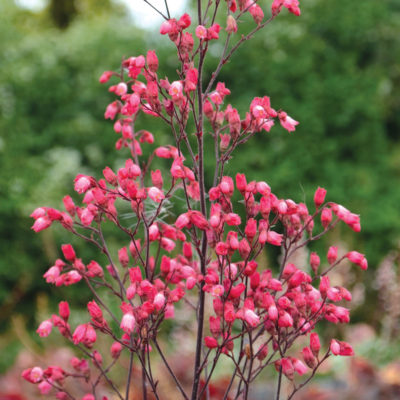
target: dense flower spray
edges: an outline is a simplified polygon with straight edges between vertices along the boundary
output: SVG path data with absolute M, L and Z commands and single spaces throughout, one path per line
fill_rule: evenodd
M 312 378 L 319 367 L 331 355 L 353 355 L 351 345 L 333 338 L 324 351 L 315 328 L 319 321 L 326 320 L 335 324 L 349 323 L 349 310 L 341 304 L 352 299 L 348 289 L 331 285 L 328 273 L 346 259 L 364 269 L 368 267 L 364 255 L 355 251 L 342 254 L 333 246 L 327 250 L 327 265 L 316 252 L 311 253 L 309 265 L 295 265 L 289 261 L 296 252 L 322 236 L 342 221 L 356 232 L 360 231 L 360 218 L 341 205 L 326 200 L 326 189 L 317 187 L 311 212 L 305 204 L 277 197 L 265 181 L 251 181 L 239 171 L 235 177 L 225 175 L 224 168 L 236 149 L 260 131 L 269 132 L 277 121 L 289 132 L 293 132 L 299 123 L 284 111 L 274 109 L 268 96 L 253 98 L 244 116 L 226 101 L 231 92 L 218 78 L 221 69 L 239 47 L 286 9 L 296 16 L 300 15 L 299 2 L 295 0 L 273 0 L 269 20 L 263 14 L 269 11 L 253 0 L 199 1 L 196 23 L 188 14 L 172 19 L 165 1 L 166 11 L 155 10 L 165 18 L 159 32 L 176 45 L 179 66 L 176 77 L 163 78 L 155 50 L 123 60 L 120 72 L 107 71 L 99 78 L 102 84 L 114 80 L 109 88 L 116 99 L 106 107 L 105 118 L 114 121 L 114 130 L 119 136 L 115 148 L 128 152 L 128 158 L 117 171 L 105 166 L 102 179 L 78 174 L 73 185 L 83 201 L 77 206 L 69 195 L 63 198 L 65 212 L 42 206 L 32 213 L 34 231 L 39 232 L 56 223 L 96 248 L 107 257 L 107 265 L 100 265 L 98 260 L 81 260 L 71 244 L 61 245 L 63 259 L 58 259 L 44 274 L 45 281 L 56 286 L 86 284 L 94 296 L 87 304 L 88 318 L 75 327 L 69 325 L 70 309 L 66 300 L 60 303 L 59 312 L 41 323 L 37 330 L 40 337 L 47 337 L 55 327 L 64 338 L 74 344 L 84 358 L 72 358 L 70 372 L 54 365 L 44 369 L 37 366 L 23 372 L 23 377 L 37 386 L 43 394 L 53 395 L 58 399 L 132 399 L 132 367 L 134 358 L 141 369 L 142 398 L 162 398 L 157 385 L 159 379 L 151 369 L 152 353 L 158 353 L 183 399 L 201 399 L 208 395 L 213 375 L 221 358 L 231 359 L 233 372 L 223 399 L 247 399 L 251 385 L 266 367 L 271 366 L 277 370 L 276 400 L 280 398 L 283 376 L 292 382 L 289 399 Z M 193 312 L 197 336 L 191 385 L 181 384 L 158 341 L 165 320 L 172 319 L 188 296 L 196 299 Z M 172 144 L 156 147 L 157 137 L 139 125 L 138 117 L 143 113 L 162 120 L 170 133 Z M 225 39 L 219 63 L 210 77 L 204 76 L 203 65 L 211 42 Z M 104 224 L 112 224 L 126 235 L 126 240 L 115 254 L 109 250 L 103 228 Z M 205 182 L 204 143 L 208 135 L 214 142 L 215 161 L 213 182 Z M 123 389 L 113 382 L 108 374 L 124 353 L 130 358 Z M 258 257 L 268 246 L 279 246 L 282 252 L 280 264 L 269 270 L 258 261 Z M 163 215 L 166 206 L 174 202 L 176 191 L 184 195 L 184 207 L 177 216 Z M 91 386 L 90 393 L 76 393 L 68 390 L 66 382 L 73 378 L 86 380 Z M 240 21 L 248 15 L 255 20 L 251 32 L 240 32 Z M 134 226 L 126 224 L 120 209 L 132 209 L 136 221 Z M 167 170 L 153 169 L 152 164 L 157 157 L 170 165 Z M 106 382 L 113 397 L 99 395 L 99 382 Z M 211 317 L 205 318 L 205 297 L 212 299 Z M 112 365 L 103 365 L 104 351 L 111 351 Z M 220 12 L 226 16 L 226 26 L 221 26 L 215 21 Z M 100 336 L 109 338 L 109 349 L 104 349 L 105 340 L 99 341 Z M 319 218 L 322 228 L 317 233 L 314 224 Z M 297 342 L 307 345 L 301 352 Z

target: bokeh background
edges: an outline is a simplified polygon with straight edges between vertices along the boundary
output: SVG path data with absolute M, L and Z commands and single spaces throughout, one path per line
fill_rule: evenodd
M 227 173 L 245 172 L 252 179 L 264 179 L 281 197 L 310 202 L 317 186 L 326 187 L 330 200 L 340 203 L 362 216 L 362 232 L 357 235 L 342 226 L 329 239 L 349 250 L 356 249 L 366 254 L 371 268 L 364 274 L 348 269 L 340 276 L 353 290 L 353 325 L 339 334 L 352 340 L 360 357 L 351 364 L 352 378 L 341 377 L 341 365 L 331 368 L 320 382 L 320 389 L 334 383 L 344 389 L 343 400 L 356 384 L 368 382 L 376 389 L 374 398 L 390 398 L 392 389 L 400 386 L 400 273 L 400 2 L 396 0 L 301 0 L 302 16 L 297 18 L 285 12 L 237 53 L 220 75 L 232 92 L 229 101 L 243 113 L 252 97 L 269 95 L 276 109 L 282 108 L 301 123 L 295 133 L 289 134 L 278 126 L 270 133 L 257 136 L 238 152 L 228 167 Z M 45 205 L 60 208 L 63 195 L 72 192 L 72 181 L 77 172 L 84 172 L 97 176 L 106 165 L 114 166 L 123 155 L 115 155 L 115 137 L 111 124 L 103 119 L 104 108 L 113 98 L 97 81 L 102 71 L 117 68 L 122 57 L 146 53 L 148 48 L 156 48 L 164 73 L 173 76 L 176 62 L 172 47 L 156 33 L 160 23 L 141 0 L 0 0 L 0 352 L 0 397 L 21 389 L 18 369 L 26 359 L 45 356 L 43 345 L 34 332 L 39 321 L 55 309 L 57 302 L 67 297 L 64 290 L 52 290 L 41 277 L 59 254 L 59 244 L 70 240 L 67 234 L 56 228 L 35 235 L 31 230 L 30 212 L 37 206 Z M 158 143 L 168 143 L 171 133 L 150 119 L 146 119 L 146 129 L 153 132 Z M 73 288 L 72 308 L 85 305 L 89 297 L 83 288 Z M 173 0 L 175 15 L 191 9 L 190 1 Z M 215 44 L 206 68 L 210 73 L 222 49 Z M 90 250 L 75 243 L 83 257 L 93 257 Z M 245 31 L 254 23 L 249 20 L 238 28 Z M 323 242 L 315 250 L 325 251 L 328 242 Z M 264 10 L 271 4 L 262 1 Z

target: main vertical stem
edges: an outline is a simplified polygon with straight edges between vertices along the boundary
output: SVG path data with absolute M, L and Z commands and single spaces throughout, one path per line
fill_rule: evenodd
M 198 124 L 196 133 L 198 145 L 198 157 L 200 197 L 200 201 L 201 211 L 206 218 L 207 216 L 207 210 L 205 193 L 204 174 L 204 158 L 203 135 L 203 102 L 202 79 L 202 73 L 205 51 L 201 44 L 199 55 L 198 80 L 197 86 L 198 108 Z M 191 400 L 196 400 L 198 393 L 201 372 L 200 367 L 203 337 L 204 315 L 205 294 L 203 290 L 204 282 L 201 282 L 199 296 L 198 323 L 196 349 L 193 386 Z M 200 260 L 201 272 L 204 276 L 206 272 L 207 238 L 205 232 L 203 232 L 202 238 Z M 198 0 L 198 20 L 200 26 L 202 23 L 201 16 L 202 12 L 201 5 L 201 0 Z

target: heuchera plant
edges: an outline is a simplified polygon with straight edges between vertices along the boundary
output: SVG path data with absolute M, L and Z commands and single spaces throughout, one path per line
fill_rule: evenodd
M 288 399 L 309 382 L 323 362 L 332 355 L 348 356 L 354 354 L 350 344 L 334 339 L 322 350 L 315 328 L 318 322 L 326 320 L 335 324 L 349 322 L 349 310 L 335 303 L 351 300 L 351 294 L 343 287 L 331 286 L 328 273 L 346 259 L 365 270 L 368 264 L 363 254 L 353 251 L 341 255 L 333 245 L 327 252 L 327 268 L 320 267 L 320 256 L 311 252 L 309 266 L 291 264 L 292 256 L 300 249 L 323 236 L 341 220 L 356 232 L 360 231 L 360 218 L 341 205 L 325 201 L 326 189 L 316 189 L 311 213 L 305 204 L 279 198 L 265 181 L 250 181 L 240 172 L 233 178 L 224 174 L 224 168 L 236 149 L 258 132 L 269 131 L 277 121 L 291 133 L 298 123 L 284 111 L 275 111 L 268 96 L 253 98 L 245 116 L 225 101 L 231 91 L 218 78 L 221 69 L 239 47 L 278 16 L 285 8 L 296 16 L 300 15 L 299 2 L 295 0 L 273 0 L 270 18 L 266 19 L 262 8 L 253 0 L 203 1 L 198 0 L 196 22 L 186 13 L 176 20 L 170 16 L 166 0 L 165 11 L 152 7 L 165 18 L 159 31 L 176 45 L 179 66 L 176 77 L 161 79 L 157 54 L 153 51 L 123 60 L 120 72 L 106 71 L 99 82 L 116 81 L 109 89 L 118 98 L 106 108 L 105 118 L 115 120 L 114 131 L 120 135 L 115 148 L 129 152 L 125 165 L 116 171 L 106 166 L 102 180 L 81 174 L 75 178 L 75 191 L 83 197 L 81 206 L 75 205 L 70 195 L 63 198 L 66 212 L 43 206 L 32 213 L 34 232 L 40 232 L 57 221 L 68 231 L 96 247 L 108 260 L 104 267 L 94 260 L 88 262 L 79 258 L 71 244 L 61 245 L 63 256 L 44 275 L 46 281 L 58 287 L 85 282 L 94 296 L 87 305 L 88 319 L 78 326 L 70 326 L 68 301 L 59 303 L 59 313 L 42 322 L 37 330 L 40 337 L 47 337 L 55 326 L 64 338 L 81 351 L 82 359 L 73 357 L 69 371 L 58 366 L 36 367 L 23 371 L 23 377 L 37 386 L 42 394 L 53 394 L 58 399 L 97 399 L 162 398 L 157 383 L 162 377 L 156 376 L 151 367 L 153 351 L 158 354 L 183 399 L 209 398 L 210 382 L 220 360 L 225 357 L 231 360 L 233 372 L 222 399 L 248 399 L 250 387 L 264 369 L 270 365 L 277 370 L 276 399 L 280 399 L 283 376 L 291 382 Z M 165 320 L 173 319 L 184 300 L 192 305 L 196 334 L 191 387 L 180 382 L 158 340 Z M 173 145 L 155 147 L 153 134 L 136 124 L 142 112 L 162 120 L 171 134 Z M 222 33 L 225 41 L 220 59 L 210 77 L 204 75 L 204 62 L 212 42 L 219 40 Z M 257 262 L 257 257 L 269 246 L 279 246 L 283 252 L 275 273 Z M 127 236 L 117 255 L 109 250 L 103 227 L 112 224 Z M 130 361 L 123 388 L 108 376 L 122 353 L 128 354 Z M 214 176 L 211 183 L 205 181 L 204 144 L 208 135 L 215 144 L 206 151 L 215 152 Z M 75 394 L 66 388 L 70 379 L 83 379 L 90 384 L 90 393 Z M 132 396 L 132 363 L 140 367 L 142 393 Z M 238 24 L 249 12 L 256 23 L 251 31 L 239 35 Z M 165 215 L 166 206 L 182 207 L 176 192 L 184 193 L 184 209 L 177 216 Z M 157 157 L 171 163 L 168 171 L 152 170 L 152 163 Z M 134 212 L 135 224 L 130 226 L 122 212 L 127 206 Z M 205 299 L 212 298 L 211 316 L 205 320 Z M 100 382 L 109 386 L 112 398 L 99 393 Z M 110 348 L 99 347 L 98 336 L 108 337 Z M 113 362 L 104 366 L 102 355 L 110 351 Z M 226 16 L 225 27 L 215 22 L 220 12 Z M 314 227 L 315 219 L 320 219 L 318 233 Z M 232 201 L 236 190 L 240 205 Z M 120 311 L 112 312 L 113 306 L 117 301 Z M 308 344 L 300 351 L 300 342 Z

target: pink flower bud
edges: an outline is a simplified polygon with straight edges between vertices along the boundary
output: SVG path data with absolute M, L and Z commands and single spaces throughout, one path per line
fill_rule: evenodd
M 257 353 L 257 356 L 258 360 L 262 361 L 263 360 L 268 356 L 268 345 L 266 344 L 262 344 L 259 349 Z
M 90 301 L 87 306 L 89 313 L 94 321 L 96 321 L 101 322 L 103 319 L 103 314 L 101 309 L 97 304 L 95 301 Z
M 338 247 L 334 246 L 331 246 L 328 251 L 327 255 L 327 259 L 329 263 L 329 264 L 333 264 L 337 259 L 338 255 Z
M 66 321 L 68 321 L 70 313 L 69 305 L 67 301 L 63 301 L 59 303 L 59 313 L 60 317 L 64 319 Z
M 251 242 L 256 235 L 257 233 L 257 221 L 253 218 L 249 218 L 246 225 L 245 229 L 245 233 L 250 242 Z
M 316 208 L 318 208 L 324 203 L 326 194 L 327 193 L 326 189 L 319 187 L 318 187 L 314 195 L 314 201 Z
M 111 346 L 110 350 L 112 358 L 116 359 L 117 358 L 119 357 L 121 353 L 123 348 L 121 344 L 118 342 L 114 342 Z
M 221 333 L 221 321 L 220 317 L 218 317 L 210 316 L 209 320 L 210 330 L 213 335 L 213 336 L 217 338 Z
M 67 261 L 74 262 L 76 258 L 76 255 L 74 250 L 71 244 L 63 244 L 61 247 L 62 251 L 64 256 Z
M 123 267 L 127 267 L 129 263 L 129 258 L 128 254 L 127 249 L 128 248 L 124 247 L 120 249 L 119 249 L 118 253 L 118 257 L 120 262 Z
M 242 259 L 246 260 L 250 254 L 251 250 L 251 248 L 248 242 L 244 237 L 239 243 L 239 253 Z
M 320 283 L 319 290 L 323 298 L 324 297 L 325 297 L 327 293 L 327 291 L 330 287 L 330 281 L 328 276 L 326 275 L 324 276 L 322 276 L 321 279 Z
M 310 348 L 315 356 L 315 357 L 319 357 L 318 356 L 321 346 L 318 334 L 314 332 L 310 334 Z
M 216 348 L 218 347 L 218 343 L 216 339 L 210 336 L 206 336 L 204 339 L 205 345 L 210 349 Z
M 294 367 L 290 359 L 286 358 L 283 358 L 280 360 L 281 362 L 282 373 L 290 380 L 293 380 L 294 374 Z
M 310 256 L 310 263 L 311 267 L 315 274 L 317 274 L 318 269 L 320 264 L 320 258 L 317 253 L 313 252 L 312 252 Z
M 113 73 L 112 71 L 106 71 L 100 76 L 99 81 L 99 82 L 103 84 L 104 83 L 108 82 L 111 77 L 112 77 Z
M 332 213 L 331 209 L 328 208 L 324 208 L 322 211 L 321 216 L 321 221 L 322 225 L 325 229 L 328 227 L 332 220 Z
M 303 358 L 308 367 L 312 368 L 313 370 L 317 365 L 318 361 L 317 360 L 309 347 L 305 347 L 302 351 Z
M 149 50 L 147 54 L 146 60 L 147 62 L 148 67 L 151 72 L 156 72 L 158 68 L 158 59 L 156 54 L 155 51 L 151 50 Z

